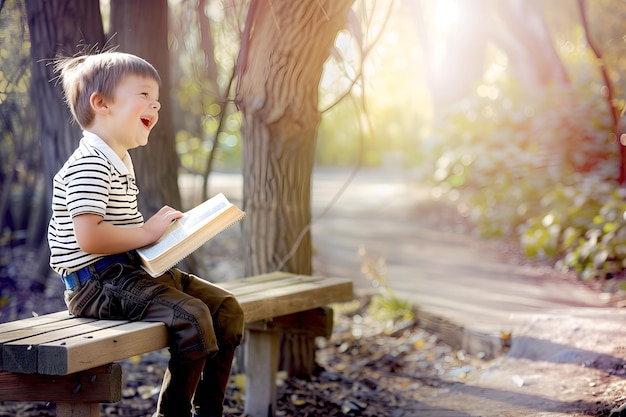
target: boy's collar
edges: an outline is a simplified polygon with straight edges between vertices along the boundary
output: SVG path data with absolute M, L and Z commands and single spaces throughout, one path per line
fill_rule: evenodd
M 126 175 L 130 174 L 134 176 L 134 171 L 131 158 L 128 151 L 122 161 L 119 157 L 107 143 L 97 135 L 84 129 L 83 134 L 83 138 L 86 144 L 101 151 L 110 161 L 115 167 L 121 175 Z

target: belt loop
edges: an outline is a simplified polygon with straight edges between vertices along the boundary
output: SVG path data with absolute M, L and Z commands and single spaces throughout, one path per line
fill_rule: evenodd
M 77 271 L 74 276 L 76 280 L 74 288 L 71 289 L 75 291 L 76 291 L 81 289 L 83 286 L 83 282 L 82 284 L 80 276 Z
M 95 263 L 96 262 L 92 263 L 87 267 L 91 276 L 95 276 L 95 277 L 99 278 L 99 275 L 97 270 L 95 267 Z

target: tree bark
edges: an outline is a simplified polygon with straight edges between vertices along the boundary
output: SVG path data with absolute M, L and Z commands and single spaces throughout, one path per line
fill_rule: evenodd
M 236 102 L 242 113 L 243 208 L 248 214 L 243 223 L 243 236 L 245 271 L 246 276 L 281 270 L 308 275 L 312 273 L 310 224 L 311 218 L 311 178 L 314 162 L 317 129 L 320 119 L 318 107 L 318 88 L 324 65 L 337 34 L 346 25 L 347 14 L 353 0 L 311 0 L 305 1 L 279 0 L 252 0 L 241 45 L 241 49 L 237 65 L 238 80 Z M 281 369 L 286 369 L 289 375 L 307 379 L 316 370 L 313 337 L 298 335 L 283 335 L 281 343 Z
M 30 89 L 35 112 L 38 116 L 38 128 L 42 153 L 42 170 L 45 183 L 46 196 L 41 203 L 45 205 L 45 209 L 40 210 L 41 215 L 49 220 L 51 212 L 50 202 L 52 197 L 52 178 L 77 146 L 81 135 L 78 125 L 71 122 L 72 116 L 64 101 L 61 88 L 50 81 L 54 79 L 51 62 L 58 54 L 73 56 L 80 44 L 96 47 L 103 47 L 104 33 L 98 0 L 29 0 L 25 2 L 28 16 L 28 23 L 31 41 L 32 77 Z M 41 242 L 41 252 L 38 276 L 45 278 L 49 273 L 47 241 Z
M 171 111 L 170 96 L 170 65 L 168 49 L 168 7 L 167 0 L 111 0 L 111 34 L 116 36 L 112 40 L 120 46 L 119 51 L 138 55 L 154 65 L 161 77 L 159 122 L 151 133 L 149 143 L 146 147 L 131 150 L 137 178 L 137 182 L 140 189 L 139 200 L 140 209 L 146 218 L 153 214 L 166 204 L 182 210 L 177 178 L 178 172 L 178 159 L 175 146 L 175 135 Z
M 542 89 L 549 84 L 566 85 L 570 82 L 564 65 L 556 50 L 544 17 L 542 5 L 538 0 L 510 0 L 506 1 L 498 0 L 488 0 L 496 19 L 503 21 L 500 25 L 494 24 L 493 40 L 510 56 L 512 68 L 520 79 L 528 86 Z
M 424 11 L 426 2 L 419 0 L 408 4 L 416 20 L 415 27 L 422 44 L 433 103 L 437 111 L 444 111 L 452 105 L 469 96 L 476 82 L 480 80 L 483 75 L 488 43 L 493 41 L 509 57 L 510 69 L 517 77 L 524 91 L 529 94 L 543 94 L 545 87 L 552 84 L 565 85 L 569 83 L 567 72 L 555 48 L 543 14 L 542 4 L 536 0 L 464 0 L 455 4 L 458 9 L 459 18 L 453 29 L 446 32 L 443 44 L 436 51 L 427 32 Z M 461 72 L 456 70 L 463 67 Z
M 323 68 L 338 31 L 345 27 L 347 14 L 353 0 L 314 0 L 294 2 L 290 0 L 252 0 L 237 66 L 239 79 L 237 88 L 236 101 L 242 114 L 242 156 L 244 183 L 243 206 L 247 213 L 243 228 L 246 276 L 278 270 L 307 274 L 311 274 L 311 237 L 308 229 L 311 218 L 310 193 L 317 130 L 320 119 L 318 107 L 318 88 Z
M 50 184 L 54 175 L 77 146 L 80 138 L 80 129 L 77 124 L 71 122 L 72 116 L 64 101 L 61 86 L 49 81 L 55 79 L 50 63 L 58 54 L 74 56 L 82 44 L 101 48 L 105 40 L 98 0 L 28 0 L 26 4 L 31 41 L 32 77 L 31 89 L 33 102 L 39 118 L 39 127 L 42 147 L 44 172 L 46 178 Z

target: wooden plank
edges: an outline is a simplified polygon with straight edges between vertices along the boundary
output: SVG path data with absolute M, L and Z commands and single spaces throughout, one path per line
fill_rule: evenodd
M 271 301 L 278 297 L 282 297 L 304 293 L 314 292 L 319 290 L 323 292 L 328 292 L 323 299 L 332 300 L 336 298 L 342 299 L 347 296 L 352 297 L 352 281 L 345 279 L 328 279 L 320 279 L 312 280 L 300 279 L 279 285 L 268 287 L 260 288 L 254 291 L 242 292 L 235 295 L 240 302 L 247 302 L 258 299 L 264 299 Z M 301 309 L 292 312 L 303 311 Z
M 270 282 L 290 278 L 296 276 L 296 274 L 280 271 L 275 272 L 253 276 L 235 279 L 219 283 L 219 285 L 226 289 L 231 290 L 241 287 L 246 287 L 253 284 L 267 283 Z
M 116 402 L 121 400 L 122 376 L 121 364 L 108 364 L 95 368 L 86 371 L 64 376 L 51 376 L 35 374 L 25 374 L 5 372 L 0 372 L 0 401 L 43 401 L 66 402 L 82 402 L 87 403 Z
M 67 311 L 59 311 L 59 312 L 38 316 L 23 319 L 4 323 L 0 323 L 0 334 L 18 329 L 21 329 L 29 327 L 34 327 L 43 324 L 64 320 L 72 319 L 74 317 Z
M 330 338 L 333 326 L 333 310 L 329 307 L 320 307 L 311 310 L 272 318 L 271 320 L 266 320 L 254 322 L 247 324 L 247 329 L 253 329 L 259 331 L 274 331 L 272 332 L 306 335 L 312 337 L 321 337 Z
M 352 282 L 346 279 L 328 279 L 310 283 L 270 290 L 261 293 L 252 294 L 239 298 L 239 302 L 244 306 L 245 320 L 248 323 L 269 318 L 300 312 L 337 302 L 349 301 L 353 299 Z
M 31 373 L 38 373 L 38 349 L 40 345 L 91 332 L 95 330 L 118 325 L 124 321 L 102 320 L 75 318 L 67 322 L 78 323 L 77 325 L 68 327 L 57 323 L 51 323 L 40 327 L 52 327 L 50 331 L 8 342 L 2 345 L 2 369 L 10 372 Z
M 239 287 L 231 288 L 223 287 L 229 290 L 237 297 L 242 297 L 250 294 L 261 293 L 265 291 L 280 288 L 303 284 L 304 283 L 313 283 L 321 280 L 324 278 L 317 278 L 298 275 L 293 275 L 269 282 L 249 283 L 248 285 Z
M 97 366 L 160 349 L 168 346 L 168 336 L 166 326 L 160 322 L 125 322 L 119 321 L 117 326 L 104 328 L 101 330 L 74 336 L 42 344 L 38 348 L 38 373 L 49 375 L 61 375 L 70 374 Z
M 238 279 L 233 281 L 227 281 L 218 284 L 228 290 L 238 297 L 242 297 L 250 294 L 259 293 L 268 290 L 306 283 L 327 282 L 332 280 L 345 281 L 345 279 L 319 276 L 298 275 L 289 273 L 279 272 L 269 274 L 265 274 L 257 276 Z
M 10 343 L 38 336 L 47 334 L 50 332 L 74 327 L 81 324 L 91 323 L 96 321 L 96 319 L 78 318 L 69 318 L 65 320 L 45 322 L 37 325 L 33 325 L 20 329 L 16 329 L 9 331 L 0 334 L 0 370 L 10 370 L 7 366 L 11 359 L 5 359 L 6 354 L 11 355 L 10 351 L 6 353 L 4 346 Z M 31 323 L 30 319 L 25 319 Z M 28 348 L 32 351 L 32 346 Z
M 97 319 L 89 318 L 73 318 L 65 320 L 45 323 L 35 326 L 30 326 L 17 329 L 0 334 L 0 343 L 2 344 L 9 343 L 23 339 L 47 334 L 53 331 L 61 330 L 98 321 Z

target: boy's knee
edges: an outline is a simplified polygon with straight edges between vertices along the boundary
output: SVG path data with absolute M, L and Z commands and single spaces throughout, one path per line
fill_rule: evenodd
M 202 333 L 206 333 L 210 334 L 214 333 L 214 328 L 209 307 L 200 300 L 198 299 L 191 299 L 185 306 L 185 311 L 192 317 L 191 319 L 199 328 Z
M 230 296 L 224 300 L 224 302 L 220 308 L 220 312 L 229 315 L 233 317 L 240 317 L 243 324 L 243 318 L 244 314 L 243 309 L 236 298 L 234 296 Z
M 181 325 L 174 340 L 181 345 L 180 348 L 181 353 L 186 356 L 191 352 L 198 350 L 208 354 L 215 352 L 218 348 L 214 327 L 209 308 L 200 300 L 192 298 L 188 298 L 184 304 L 178 306 L 181 323 L 186 323 L 186 325 Z
M 239 345 L 242 341 L 244 329 L 244 313 L 241 306 L 235 297 L 228 297 L 222 303 L 217 313 L 218 315 L 217 319 L 218 321 L 222 338 L 222 342 L 224 345 L 235 346 Z

